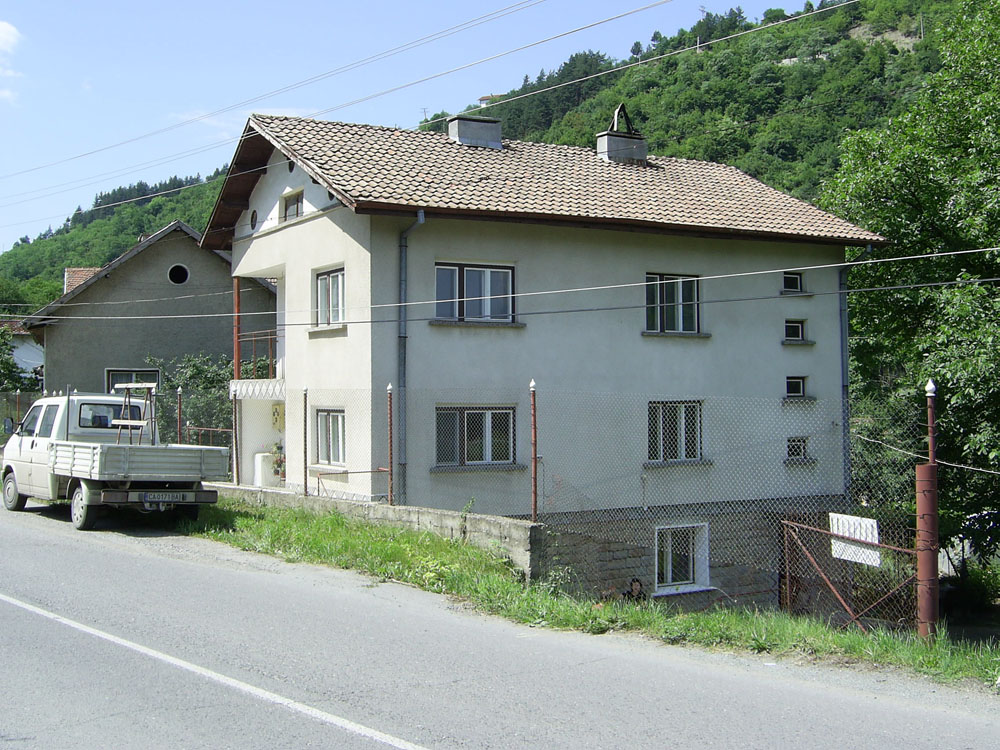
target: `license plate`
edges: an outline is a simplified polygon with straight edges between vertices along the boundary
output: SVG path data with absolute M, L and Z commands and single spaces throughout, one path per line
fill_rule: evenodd
M 144 501 L 150 503 L 173 503 L 182 502 L 184 499 L 184 493 L 180 492 L 148 492 L 144 494 Z

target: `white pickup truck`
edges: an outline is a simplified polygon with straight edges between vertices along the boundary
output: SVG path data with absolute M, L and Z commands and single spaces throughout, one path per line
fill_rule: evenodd
M 78 529 L 92 529 L 101 507 L 131 507 L 147 511 L 177 510 L 195 519 L 201 505 L 217 502 L 217 491 L 203 489 L 202 481 L 224 480 L 228 474 L 229 448 L 159 444 L 155 416 L 142 402 L 122 395 L 74 394 L 42 398 L 33 404 L 22 422 L 16 426 L 3 451 L 3 503 L 8 510 L 22 510 L 29 495 L 43 500 L 70 499 L 72 524 Z

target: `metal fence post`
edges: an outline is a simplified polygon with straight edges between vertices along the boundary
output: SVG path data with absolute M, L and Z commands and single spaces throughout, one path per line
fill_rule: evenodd
M 390 382 L 387 387 L 388 437 L 388 477 L 387 500 L 389 505 L 394 505 L 393 494 L 393 390 L 392 385 Z
M 935 637 L 939 611 L 938 553 L 939 549 L 935 406 L 936 386 L 930 379 L 926 386 L 928 425 L 928 462 L 916 466 L 916 500 L 917 528 L 916 541 L 917 563 L 917 618 L 918 634 L 925 639 Z
M 177 416 L 176 423 L 177 427 L 176 432 L 178 444 L 183 444 L 182 433 L 182 389 L 179 385 L 176 392 L 177 400 Z
M 308 389 L 303 389 L 303 441 L 302 458 L 303 478 L 303 496 L 309 496 L 308 479 Z
M 532 485 L 531 500 L 531 518 L 532 522 L 537 522 L 538 491 L 537 480 L 538 455 L 537 448 L 537 419 L 536 396 L 536 382 L 532 379 L 529 384 L 531 411 L 531 481 Z

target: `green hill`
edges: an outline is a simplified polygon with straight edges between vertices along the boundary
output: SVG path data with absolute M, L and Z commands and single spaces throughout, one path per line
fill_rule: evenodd
M 625 101 L 635 127 L 646 136 L 651 153 L 727 163 L 800 198 L 816 202 L 822 184 L 837 169 L 839 143 L 844 132 L 877 127 L 904 111 L 922 81 L 939 67 L 937 24 L 952 16 L 958 3 L 953 0 L 864 0 L 858 3 L 716 44 L 707 43 L 794 16 L 779 9 L 768 10 L 758 25 L 747 20 L 739 7 L 721 15 L 709 13 L 693 27 L 668 37 L 653 31 L 648 44 L 636 42 L 628 59 L 616 60 L 592 50 L 574 55 L 557 69 L 525 81 L 481 113 L 502 119 L 504 137 L 593 147 L 595 133 L 607 129 L 614 107 Z M 561 84 L 642 60 L 649 62 L 574 85 Z M 442 121 L 422 126 L 440 130 Z M 523 99 L 516 97 L 551 89 Z M 814 10 L 808 1 L 803 12 Z M 432 120 L 448 115 L 440 111 Z
M 58 229 L 45 231 L 33 240 L 25 236 L 0 256 L 0 308 L 12 313 L 24 313 L 27 306 L 40 307 L 62 294 L 64 267 L 101 267 L 134 245 L 140 235 L 154 232 L 178 218 L 200 231 L 206 224 L 222 183 L 216 178 L 225 173 L 225 166 L 204 180 L 200 177 L 173 177 L 151 186 L 143 182 L 96 195 L 93 208 L 85 211 L 79 208 Z M 109 207 L 109 205 L 137 198 L 134 202 Z M 182 187 L 166 196 L 156 194 Z

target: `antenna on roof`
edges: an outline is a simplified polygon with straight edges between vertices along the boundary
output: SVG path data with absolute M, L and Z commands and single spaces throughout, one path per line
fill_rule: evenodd
M 625 132 L 630 134 L 639 135 L 638 131 L 634 127 L 628 114 L 624 103 L 620 103 L 614 112 L 613 119 L 609 130 L 616 132 Z M 624 131 L 619 128 L 619 118 L 621 118 L 626 129 Z

